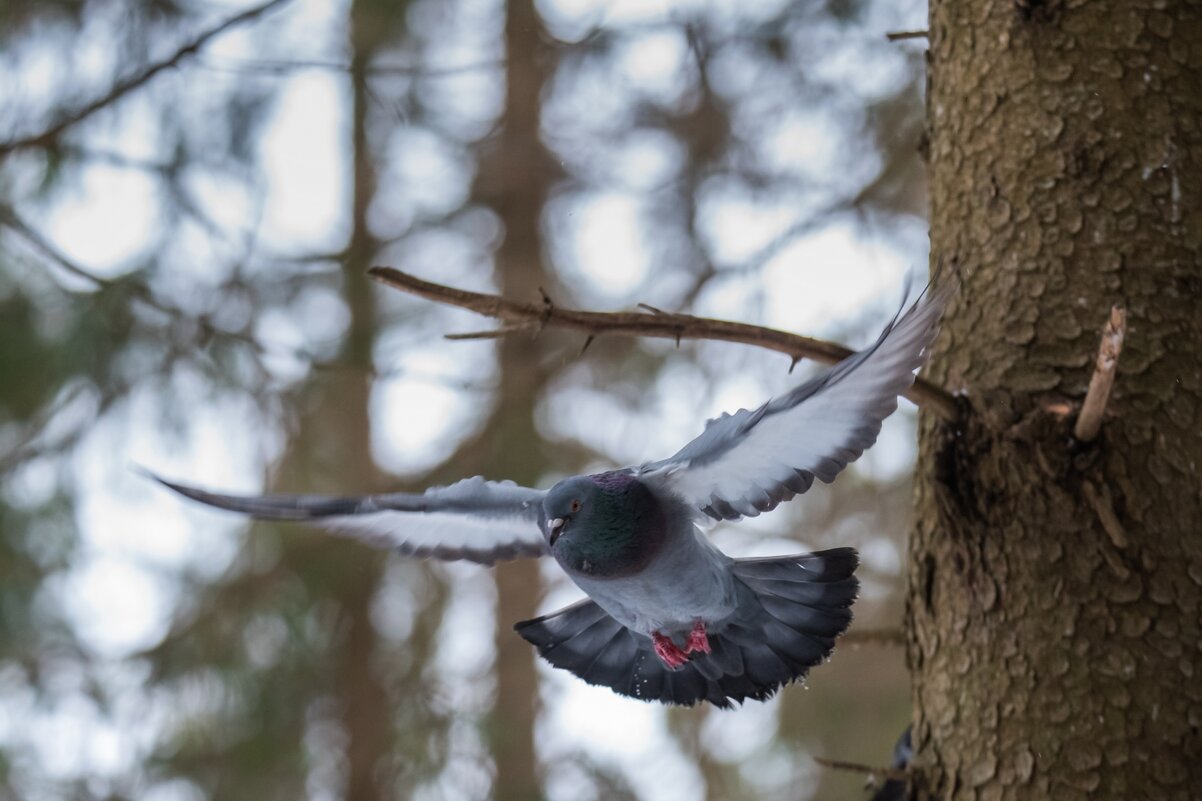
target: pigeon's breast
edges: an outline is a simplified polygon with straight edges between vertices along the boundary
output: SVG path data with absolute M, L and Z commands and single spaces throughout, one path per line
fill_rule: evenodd
M 649 517 L 617 521 L 608 526 L 591 528 L 586 531 L 573 532 L 571 539 L 565 537 L 558 548 L 552 554 L 570 576 L 582 575 L 601 580 L 614 580 L 638 574 L 646 570 L 663 551 L 668 540 L 664 518 Z
M 687 634 L 696 620 L 711 622 L 726 619 L 736 606 L 735 588 L 729 560 L 690 525 L 689 531 L 678 538 L 671 538 L 642 571 L 616 577 L 606 577 L 568 573 L 575 583 L 613 617 L 628 628 L 643 634 L 658 631 L 670 635 Z

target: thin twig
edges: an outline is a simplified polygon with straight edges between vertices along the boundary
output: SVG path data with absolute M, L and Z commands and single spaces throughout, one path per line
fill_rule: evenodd
M 303 70 L 325 70 L 339 72 L 350 72 L 352 65 L 340 61 L 320 60 L 237 60 L 227 59 L 220 61 L 204 61 L 200 66 L 206 70 L 257 75 L 270 74 L 287 74 Z M 462 74 L 502 68 L 508 63 L 504 58 L 456 65 L 436 66 L 413 64 L 371 64 L 365 69 L 368 75 L 406 76 L 421 79 L 451 77 Z
M 112 286 L 113 281 L 95 274 L 81 266 L 61 252 L 13 211 L 0 207 L 0 227 L 6 227 L 66 272 L 91 284 L 98 289 Z
M 1087 480 L 1082 483 L 1083 494 L 1086 500 L 1095 511 L 1103 528 L 1116 548 L 1122 551 L 1128 547 L 1129 543 L 1125 530 L 1114 509 L 1113 502 L 1104 484 L 1100 490 Z
M 813 760 L 819 765 L 828 769 L 870 774 L 879 782 L 885 780 L 906 781 L 908 777 L 908 771 L 904 769 L 875 767 L 859 763 L 837 760 L 833 760 L 813 755 Z
M 125 289 L 133 299 L 140 302 L 173 320 L 185 322 L 199 330 L 207 337 L 220 337 L 249 346 L 260 356 L 270 355 L 268 348 L 251 334 L 219 327 L 212 322 L 208 315 L 190 313 L 161 299 L 145 284 L 125 278 L 112 279 L 101 276 L 77 263 L 56 247 L 11 209 L 0 208 L 0 227 L 10 230 L 63 271 L 92 284 L 96 290 L 109 290 L 120 287 Z M 300 348 L 290 349 L 292 354 L 316 367 L 340 366 L 335 363 L 323 363 L 312 354 Z
M 467 291 L 426 281 L 390 267 L 373 267 L 368 273 L 378 281 L 411 294 L 436 302 L 460 307 L 505 323 L 497 336 L 517 330 L 538 330 L 549 327 L 580 331 L 593 336 L 604 334 L 656 337 L 672 339 L 705 339 L 748 344 L 783 353 L 795 358 L 808 358 L 824 364 L 834 364 L 853 354 L 851 350 L 836 343 L 749 324 L 663 312 L 653 314 L 642 312 L 597 312 L 568 309 L 545 303 L 523 303 L 494 295 Z M 917 404 L 928 408 L 950 422 L 959 416 L 959 409 L 953 397 L 946 391 L 920 378 L 904 395 Z M 465 335 L 452 335 L 461 339 Z
M 896 31 L 886 33 L 886 39 L 891 42 L 906 40 L 927 38 L 929 34 L 929 30 L 922 30 Z
M 1121 305 L 1114 305 L 1102 334 L 1094 371 L 1079 415 L 1074 430 L 1074 437 L 1081 442 L 1090 442 L 1098 435 L 1115 377 L 1117 362 L 1121 352 L 1126 329 L 1125 311 Z
M 68 128 L 78 123 L 143 85 L 160 73 L 174 67 L 187 57 L 196 53 L 212 39 L 233 28 L 254 20 L 290 0 L 271 0 L 232 16 L 196 36 L 165 59 L 146 66 L 136 73 L 118 82 L 105 94 L 77 108 L 67 112 L 41 132 L 17 138 L 0 144 L 0 157 L 19 150 L 50 145 Z

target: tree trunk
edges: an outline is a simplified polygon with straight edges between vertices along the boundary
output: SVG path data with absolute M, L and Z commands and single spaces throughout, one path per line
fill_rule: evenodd
M 364 494 L 385 489 L 371 453 L 370 399 L 373 369 L 373 346 L 378 326 L 371 281 L 366 274 L 378 246 L 368 227 L 367 213 L 375 191 L 376 168 L 368 136 L 369 98 L 368 71 L 380 25 L 362 0 L 356 0 L 350 7 L 350 95 L 351 225 L 342 280 L 342 296 L 350 314 L 350 324 L 338 361 L 347 367 L 336 380 L 313 387 L 316 397 L 302 418 L 280 471 L 285 487 L 312 487 L 326 493 Z M 318 591 L 337 601 L 338 642 L 332 653 L 335 682 L 330 688 L 336 697 L 345 738 L 346 801 L 375 801 L 388 793 L 390 777 L 384 775 L 385 765 L 394 748 L 392 705 L 378 669 L 380 638 L 370 611 L 384 573 L 387 558 L 379 551 L 330 538 L 319 546 L 328 584 Z
M 931 6 L 928 110 L 933 257 L 958 268 L 963 289 L 946 318 L 930 371 L 936 380 L 967 391 L 965 421 L 957 430 L 926 416 L 923 424 L 908 599 L 914 691 L 917 798 L 952 799 L 1190 798 L 1202 789 L 1202 533 L 1202 323 L 1202 6 L 1181 3 L 936 0 Z M 1093 367 L 1100 327 L 1116 301 L 1128 306 L 1128 332 L 1101 437 L 1087 445 L 1072 440 L 1072 415 L 1056 414 L 1056 402 L 1081 402 Z
M 352 316 L 342 359 L 353 368 L 337 398 L 327 397 L 346 417 L 339 435 L 349 428 L 356 434 L 338 462 L 344 475 L 356 477 L 355 493 L 379 484 L 378 472 L 371 454 L 370 401 L 373 349 L 377 326 L 371 283 L 366 275 L 378 246 L 368 227 L 368 210 L 374 194 L 376 169 L 368 136 L 369 96 L 368 69 L 373 53 L 372 38 L 362 32 L 373 16 L 360 0 L 351 6 L 351 87 L 352 229 L 347 249 L 343 294 Z M 340 668 L 339 690 L 347 739 L 347 801 L 373 801 L 383 795 L 379 769 L 392 748 L 390 699 L 376 670 L 379 635 L 372 620 L 371 605 L 378 590 L 385 562 L 379 553 L 360 548 L 350 548 L 343 557 L 349 562 L 344 574 L 349 582 L 341 595 L 346 636 Z
M 486 145 L 475 189 L 476 197 L 494 208 L 504 227 L 504 237 L 496 253 L 496 279 L 503 296 L 534 300 L 542 287 L 552 291 L 551 278 L 544 266 L 540 222 L 544 206 L 557 173 L 539 137 L 541 95 L 546 76 L 546 36 L 532 0 L 513 0 L 506 5 L 505 39 L 507 59 L 505 116 L 498 137 Z M 539 566 L 534 559 L 499 564 L 495 570 L 497 589 L 497 695 L 487 733 L 496 771 L 493 797 L 498 801 L 530 801 L 542 797 L 534 745 L 537 687 L 533 649 L 512 631 L 514 622 L 534 616 L 539 598 Z M 500 384 L 496 408 L 485 434 L 488 443 L 486 465 L 492 477 L 510 479 L 535 487 L 547 465 L 534 419 L 535 402 L 550 376 L 539 340 L 517 334 L 499 340 Z

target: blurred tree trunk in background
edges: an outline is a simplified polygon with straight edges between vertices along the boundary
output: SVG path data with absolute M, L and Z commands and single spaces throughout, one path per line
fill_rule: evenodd
M 1145 2 L 1074 4 L 939 1 L 932 4 L 928 111 L 933 255 L 959 267 L 964 289 L 947 318 L 933 364 L 935 380 L 966 391 L 971 412 L 961 432 L 926 417 L 921 444 L 917 525 L 911 547 L 909 655 L 914 675 L 918 799 L 1069 799 L 1196 798 L 1202 783 L 1202 648 L 1202 443 L 1199 300 L 1202 280 L 1202 6 Z M 1100 328 L 1114 302 L 1127 305 L 1128 333 L 1102 434 L 1092 445 L 1074 442 L 1069 418 L 1048 409 L 1057 400 L 1081 401 L 1093 368 Z
M 277 477 L 282 488 L 308 488 L 330 494 L 362 494 L 383 489 L 380 474 L 372 459 L 370 401 L 373 367 L 373 347 L 378 327 L 371 282 L 366 275 L 378 246 L 369 229 L 367 215 L 374 194 L 377 170 L 368 136 L 369 106 L 368 67 L 387 27 L 373 12 L 371 0 L 356 0 L 350 7 L 350 127 L 351 227 L 342 277 L 342 298 L 351 319 L 339 358 L 341 369 L 336 380 L 320 382 L 311 389 L 314 396 L 292 437 Z M 393 750 L 391 702 L 379 674 L 381 643 L 370 613 L 387 561 L 379 551 L 329 538 L 316 544 L 286 540 L 300 547 L 304 563 L 324 563 L 324 579 L 316 589 L 337 605 L 330 677 L 345 738 L 345 801 L 372 801 L 392 792 L 383 781 L 380 767 Z
M 534 299 L 542 288 L 552 291 L 551 275 L 546 270 L 540 224 L 543 208 L 557 174 L 540 138 L 540 101 L 550 62 L 546 36 L 532 0 L 514 0 L 506 5 L 505 37 L 506 69 L 506 105 L 499 136 L 486 142 L 475 192 L 478 199 L 496 210 L 503 226 L 503 239 L 495 255 L 497 284 L 502 293 L 513 298 Z M 539 563 L 534 559 L 497 565 L 496 700 L 488 732 L 496 773 L 494 792 L 495 801 L 527 801 L 542 797 L 533 746 L 537 688 L 533 651 L 513 630 L 513 623 L 534 616 L 539 596 Z M 540 357 L 543 350 L 537 338 L 519 334 L 499 340 L 500 386 L 492 421 L 484 429 L 488 444 L 487 473 L 537 487 L 546 468 L 541 437 L 534 422 L 535 404 L 551 374 Z

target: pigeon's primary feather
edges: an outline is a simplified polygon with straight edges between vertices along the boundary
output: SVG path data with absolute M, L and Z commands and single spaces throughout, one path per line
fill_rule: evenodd
M 545 556 L 546 544 L 540 529 L 541 502 L 546 491 L 529 489 L 507 481 L 493 482 L 476 476 L 445 487 L 431 488 L 420 494 L 397 493 L 352 497 L 336 497 L 297 495 L 238 496 L 214 493 L 171 482 L 151 474 L 157 481 L 183 495 L 212 506 L 249 515 L 262 520 L 298 521 L 315 524 L 334 532 L 417 557 L 432 557 L 448 560 L 463 559 L 485 564 L 525 556 Z
M 639 474 L 645 481 L 658 482 L 703 513 L 718 520 L 756 516 L 808 490 L 815 478 L 827 483 L 875 442 L 883 420 L 897 408 L 897 396 L 913 384 L 915 371 L 923 364 L 952 284 L 934 291 L 929 288 L 910 308 L 886 328 L 873 346 L 852 356 L 818 376 L 753 411 L 743 409 L 710 421 L 703 433 L 670 458 L 641 466 Z
M 736 609 L 727 620 L 709 622 L 710 654 L 697 654 L 678 670 L 669 670 L 654 654 L 651 637 L 634 632 L 616 620 L 588 598 L 556 613 L 516 624 L 518 633 L 538 648 L 539 654 L 553 666 L 568 670 L 591 684 L 605 686 L 630 697 L 689 706 L 703 700 L 723 708 L 748 699 L 766 699 L 785 684 L 803 678 L 809 668 L 824 660 L 851 619 L 850 607 L 859 588 L 853 573 L 858 563 L 854 549 L 843 548 L 814 553 L 762 559 L 735 560 L 732 568 L 742 596 Z

